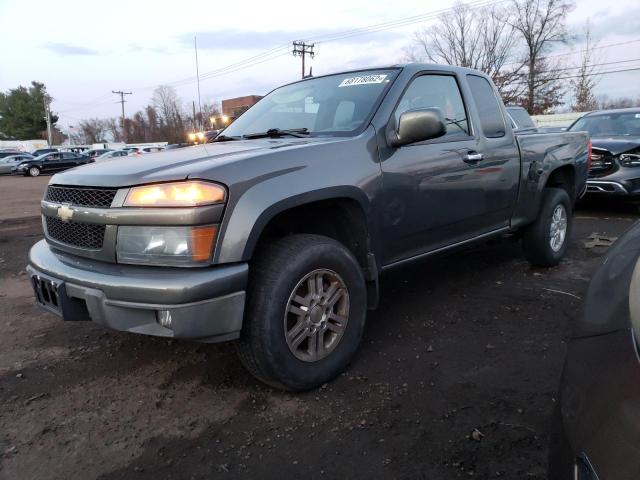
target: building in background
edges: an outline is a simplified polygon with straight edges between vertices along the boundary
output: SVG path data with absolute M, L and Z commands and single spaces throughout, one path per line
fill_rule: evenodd
M 239 97 L 223 100 L 222 101 L 222 114 L 232 120 L 234 120 L 256 103 L 264 97 L 257 95 L 251 95 L 247 96 Z

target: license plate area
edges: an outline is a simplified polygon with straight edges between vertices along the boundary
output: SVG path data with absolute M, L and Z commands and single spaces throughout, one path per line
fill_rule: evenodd
M 31 276 L 31 282 L 35 293 L 36 299 L 39 305 L 57 315 L 63 316 L 62 306 L 63 282 L 54 280 L 44 276 L 36 274 Z
M 40 273 L 29 268 L 31 275 L 31 282 L 35 295 L 37 303 L 44 309 L 52 313 L 61 317 L 66 321 L 87 321 L 91 319 L 84 299 L 68 297 L 64 281 L 56 279 Z

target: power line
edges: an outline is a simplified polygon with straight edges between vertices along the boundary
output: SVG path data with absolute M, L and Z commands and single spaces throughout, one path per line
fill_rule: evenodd
M 588 77 L 613 74 L 618 73 L 631 72 L 636 71 L 640 71 L 640 66 L 634 67 L 625 69 L 606 71 L 597 72 L 581 74 L 555 77 L 551 81 L 579 78 L 584 76 Z M 525 81 L 520 82 L 513 82 L 512 85 L 523 85 L 529 83 Z M 549 72 L 540 72 L 543 73 L 551 73 Z
M 317 43 L 326 43 L 352 37 L 400 27 L 423 22 L 429 19 L 434 18 L 453 9 L 453 7 L 447 8 L 385 22 L 334 33 L 325 37 L 317 36 L 305 41 L 313 40 Z M 267 59 L 271 60 L 289 54 L 288 49 L 289 43 L 287 43 L 273 48 L 248 58 L 221 68 L 200 74 L 200 80 L 213 78 L 264 63 Z M 496 4 L 503 3 L 508 0 L 478 0 L 467 3 L 472 9 L 490 6 Z M 170 82 L 165 82 L 161 85 L 172 86 L 183 86 L 197 81 L 197 77 L 188 77 L 183 79 Z M 133 89 L 136 90 L 150 90 L 155 88 L 159 85 L 157 85 Z
M 584 49 L 559 53 L 538 57 L 539 60 L 564 56 L 568 56 L 576 54 L 583 53 L 587 51 L 599 50 L 617 46 L 621 46 L 640 42 L 640 38 L 632 40 L 602 45 L 596 47 L 592 47 L 588 49 Z M 514 62 L 503 65 L 506 66 L 519 65 L 523 62 Z

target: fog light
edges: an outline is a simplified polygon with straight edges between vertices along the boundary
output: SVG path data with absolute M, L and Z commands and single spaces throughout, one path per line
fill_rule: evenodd
M 172 329 L 172 319 L 171 312 L 168 310 L 159 310 L 161 311 L 157 311 L 157 320 L 160 325 L 166 328 Z

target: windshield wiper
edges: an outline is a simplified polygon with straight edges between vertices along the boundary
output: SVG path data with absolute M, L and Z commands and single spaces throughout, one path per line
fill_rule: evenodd
M 239 140 L 240 138 L 241 137 L 237 137 L 227 136 L 222 134 L 217 136 L 209 143 L 217 142 L 230 141 Z
M 284 129 L 282 130 L 278 128 L 274 128 L 266 130 L 266 132 L 246 134 L 242 138 L 249 139 L 270 137 L 275 138 L 287 135 L 299 138 L 304 138 L 308 136 L 309 132 L 308 128 Z

